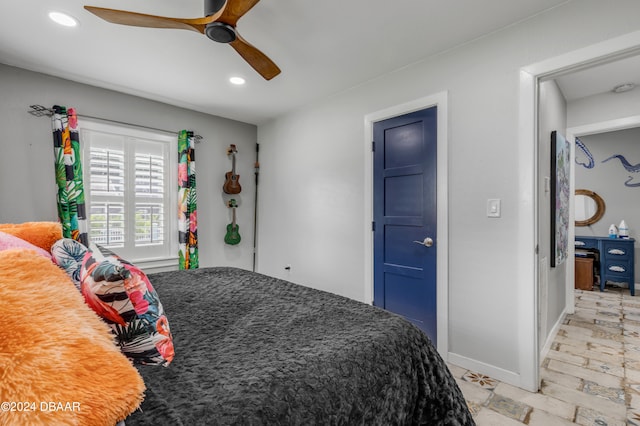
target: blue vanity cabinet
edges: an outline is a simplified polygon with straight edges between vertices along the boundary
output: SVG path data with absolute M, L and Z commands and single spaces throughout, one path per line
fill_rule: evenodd
M 625 282 L 629 283 L 630 293 L 634 296 L 634 261 L 635 257 L 634 250 L 634 239 L 603 239 L 601 242 L 602 247 L 601 252 L 601 288 L 603 290 L 605 281 Z
M 575 248 L 594 249 L 600 249 L 599 244 L 599 238 L 597 237 L 588 237 L 576 236 L 575 239 Z
M 600 256 L 600 290 L 603 292 L 606 281 L 621 282 L 629 283 L 630 295 L 635 296 L 635 267 L 634 263 L 635 255 L 634 251 L 635 239 L 614 239 L 606 237 L 589 237 L 575 236 L 575 248 L 598 249 Z

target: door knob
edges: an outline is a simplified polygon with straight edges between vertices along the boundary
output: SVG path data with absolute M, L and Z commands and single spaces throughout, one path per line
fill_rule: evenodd
M 431 247 L 433 244 L 433 239 L 429 237 L 427 237 L 422 241 L 412 241 L 415 243 L 423 245 L 427 247 Z

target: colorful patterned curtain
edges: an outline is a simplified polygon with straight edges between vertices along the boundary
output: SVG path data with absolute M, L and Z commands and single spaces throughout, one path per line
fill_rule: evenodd
M 178 168 L 179 190 L 178 198 L 179 206 L 178 228 L 179 234 L 179 269 L 195 269 L 199 267 L 198 254 L 197 229 L 197 202 L 196 187 L 195 164 L 195 143 L 193 131 L 181 130 L 178 136 Z
M 53 109 L 52 124 L 54 147 L 56 182 L 58 187 L 57 202 L 59 220 L 62 225 L 64 238 L 71 238 L 80 242 L 88 247 L 87 225 L 83 183 L 80 145 L 76 112 L 74 108 L 66 108 L 62 106 L 54 105 Z

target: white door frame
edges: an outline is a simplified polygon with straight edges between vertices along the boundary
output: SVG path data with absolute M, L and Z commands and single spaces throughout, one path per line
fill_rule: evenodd
M 518 326 L 520 354 L 519 360 L 521 387 L 534 392 L 538 390 L 539 379 L 538 320 L 537 316 L 539 301 L 537 297 L 538 291 L 537 255 L 535 251 L 538 230 L 537 223 L 538 193 L 537 176 L 538 128 L 538 84 L 541 79 L 552 75 L 566 73 L 596 64 L 637 53 L 640 49 L 640 30 L 521 68 L 520 73 L 519 132 L 520 149 L 518 155 L 520 197 L 518 201 L 519 208 L 518 251 L 518 269 L 519 273 L 518 288 L 518 309 L 520 322 Z
M 371 304 L 373 300 L 373 233 L 371 227 L 373 219 L 373 158 L 372 147 L 374 123 L 434 106 L 438 107 L 437 114 L 437 237 L 436 251 L 437 259 L 436 271 L 437 313 L 437 338 L 436 347 L 442 358 L 446 361 L 448 357 L 448 237 L 448 140 L 447 107 L 448 93 L 444 91 L 435 94 L 368 114 L 364 117 L 364 154 L 365 158 L 364 177 L 364 200 L 365 226 L 364 251 L 365 255 L 364 264 L 365 302 Z

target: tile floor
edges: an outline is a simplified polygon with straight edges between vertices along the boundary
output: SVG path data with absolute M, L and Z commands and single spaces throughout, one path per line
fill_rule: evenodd
M 538 425 L 543 426 L 578 424 L 603 426 L 632 425 L 640 426 L 640 296 L 630 297 L 628 289 L 607 288 L 605 292 L 576 290 L 576 313 L 566 317 L 541 368 L 542 387 L 538 393 L 531 393 L 483 375 L 452 365 L 448 365 L 467 400 L 469 407 L 478 426 Z

